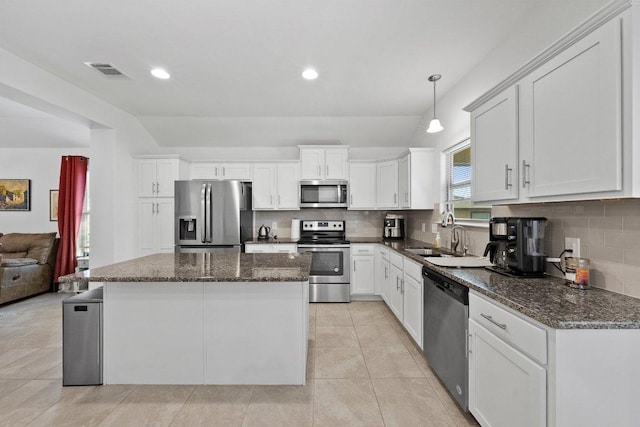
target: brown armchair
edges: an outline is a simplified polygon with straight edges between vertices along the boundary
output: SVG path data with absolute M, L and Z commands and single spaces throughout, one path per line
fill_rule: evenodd
M 58 245 L 58 240 L 55 232 L 51 233 L 12 233 L 0 235 L 0 304 L 45 292 L 55 290 L 53 278 Z

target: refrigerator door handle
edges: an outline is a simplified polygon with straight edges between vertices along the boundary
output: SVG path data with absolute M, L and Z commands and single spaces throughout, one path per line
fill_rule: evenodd
M 206 198 L 205 203 L 206 201 L 206 213 L 205 217 L 206 227 L 208 231 L 207 239 L 207 243 L 212 243 L 212 206 L 211 202 L 212 202 L 211 198 L 212 194 L 212 184 L 207 184 Z
M 206 203 L 206 184 L 202 184 L 200 201 L 201 205 L 201 213 L 202 217 L 201 222 L 201 243 L 206 243 L 206 232 L 207 234 L 206 217 L 207 212 Z

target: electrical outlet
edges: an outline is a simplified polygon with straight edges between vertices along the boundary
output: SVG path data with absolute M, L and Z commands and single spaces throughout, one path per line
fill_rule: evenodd
M 570 249 L 573 251 L 572 254 L 573 257 L 580 257 L 580 238 L 569 237 L 565 237 L 565 249 Z
M 422 232 L 426 232 L 426 223 L 423 222 L 421 225 Z
M 433 222 L 431 226 L 431 233 L 436 234 L 434 233 L 438 233 L 438 225 L 440 225 L 436 222 Z
M 277 226 L 277 222 L 275 221 L 273 221 L 271 227 L 272 230 L 274 230 L 278 228 Z

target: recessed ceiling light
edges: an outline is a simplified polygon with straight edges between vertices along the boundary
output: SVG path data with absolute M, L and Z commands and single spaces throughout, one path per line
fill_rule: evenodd
M 161 68 L 155 68 L 151 70 L 151 74 L 155 77 L 159 79 L 168 79 L 170 78 L 170 74 L 165 70 Z
M 315 70 L 310 68 L 305 70 L 304 70 L 302 74 L 302 77 L 308 80 L 313 80 L 317 78 L 318 76 L 318 72 Z

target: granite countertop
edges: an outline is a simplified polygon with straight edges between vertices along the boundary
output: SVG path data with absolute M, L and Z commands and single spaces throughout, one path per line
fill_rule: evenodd
M 295 282 L 308 280 L 311 263 L 311 254 L 280 254 L 212 253 L 162 253 L 147 256 L 60 277 L 61 282 L 83 281 L 88 282 Z
M 425 261 L 423 257 L 404 250 L 408 247 L 418 247 L 435 248 L 430 244 L 413 239 L 397 240 L 384 240 L 380 238 L 350 238 L 351 243 L 381 243 L 406 257 L 410 258 L 449 278 L 552 328 L 559 329 L 640 329 L 640 299 L 593 287 L 583 290 L 567 287 L 563 279 L 551 276 L 540 278 L 517 278 L 509 277 L 481 268 L 448 268 L 436 266 Z M 447 249 L 439 248 L 446 253 Z

